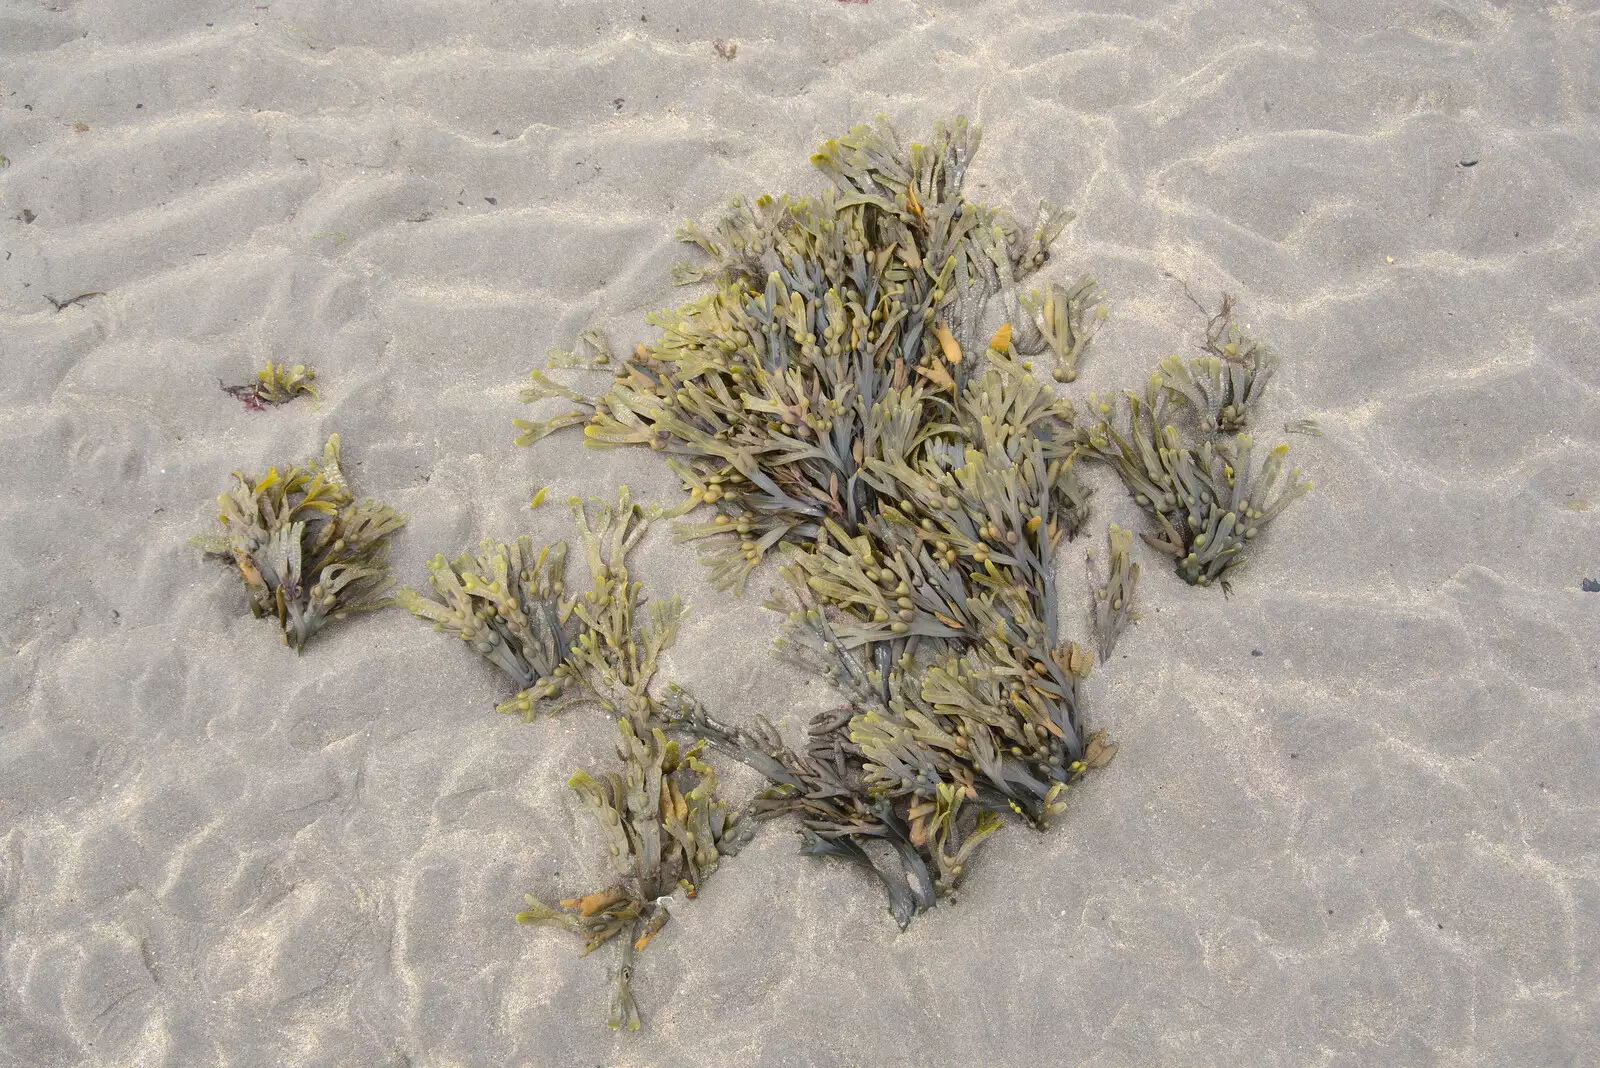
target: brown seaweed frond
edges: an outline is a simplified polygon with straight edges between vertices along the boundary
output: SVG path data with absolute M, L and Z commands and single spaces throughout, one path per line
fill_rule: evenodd
M 390 507 L 371 501 L 356 501 L 341 470 L 339 436 L 331 436 L 320 459 L 251 477 L 235 471 L 233 488 L 219 498 L 222 533 L 191 540 L 210 555 L 230 559 L 242 577 L 254 616 L 277 618 L 284 641 L 299 650 L 330 621 L 393 603 L 383 595 L 389 583 L 388 552 L 391 537 L 407 520 Z
M 1140 618 L 1132 608 L 1140 566 L 1132 559 L 1133 532 L 1112 523 L 1108 528 L 1109 554 L 1105 575 L 1094 582 L 1091 589 L 1091 616 L 1101 663 L 1109 659 L 1118 638 L 1128 624 Z M 1093 556 L 1092 550 L 1088 557 L 1092 568 Z
M 1053 353 L 1056 363 L 1053 376 L 1057 382 L 1070 383 L 1076 381 L 1081 355 L 1109 313 L 1103 302 L 1104 291 L 1093 278 L 1085 276 L 1069 287 L 1050 281 L 1043 290 L 1021 296 L 1021 305 L 1030 317 L 1037 319 L 1042 337 Z
M 603 333 L 596 329 L 587 329 L 580 334 L 577 346 L 572 350 L 550 349 L 544 369 L 535 369 L 530 372 L 530 384 L 521 390 L 520 399 L 525 403 L 534 403 L 550 399 L 558 399 L 573 403 L 575 407 L 544 420 L 514 419 L 514 425 L 521 432 L 514 442 L 519 445 L 530 445 L 558 429 L 586 424 L 594 412 L 595 401 L 549 377 L 545 370 L 596 370 L 610 367 L 614 358 Z
M 1277 356 L 1245 331 L 1235 321 L 1233 298 L 1223 293 L 1219 310 L 1208 318 L 1203 354 L 1186 362 L 1173 354 L 1162 360 L 1151 382 L 1159 384 L 1179 406 L 1188 405 L 1203 431 L 1235 434 L 1246 430 L 1280 361 Z
M 263 411 L 265 405 L 281 405 L 302 394 L 307 394 L 320 401 L 320 394 L 313 384 L 315 372 L 305 364 L 288 365 L 280 363 L 276 364 L 269 360 L 264 368 L 256 372 L 255 380 L 241 385 L 223 385 L 223 391 L 240 400 L 251 411 Z
M 592 583 L 589 591 L 568 597 L 565 578 L 567 545 L 560 542 L 537 549 L 526 535 L 511 543 L 484 542 L 481 555 L 464 554 L 452 562 L 439 555 L 427 566 L 434 598 L 408 588 L 399 591 L 396 602 L 442 631 L 456 634 L 513 680 L 519 691 L 497 708 L 530 721 L 538 712 L 553 714 L 575 702 L 597 701 L 612 715 L 630 717 L 641 729 L 652 717 L 648 689 L 662 654 L 672 642 L 687 610 L 679 598 L 650 601 L 630 578 L 625 558 L 656 515 L 634 503 L 625 485 L 614 503 L 572 497 L 569 502 Z
M 502 711 L 530 713 L 536 703 L 559 696 L 565 689 L 568 674 L 560 671 L 571 650 L 567 624 L 574 604 L 565 595 L 564 581 L 567 546 L 563 543 L 535 548 L 530 537 L 524 536 L 509 544 L 484 541 L 480 555 L 463 554 L 452 562 L 439 554 L 427 566 L 434 597 L 427 597 L 406 586 L 397 593 L 395 602 L 418 617 L 432 622 L 437 630 L 454 634 L 510 677 L 519 690 L 518 697 L 501 705 Z
M 648 690 L 663 652 L 671 645 L 685 612 L 679 599 L 649 600 L 629 574 L 625 559 L 654 516 L 634 503 L 624 486 L 615 504 L 574 498 L 570 503 L 593 586 L 580 597 L 563 600 L 558 570 L 529 571 L 522 588 L 534 583 L 535 597 L 515 605 L 525 616 L 541 605 L 564 657 L 543 678 L 500 707 L 530 717 L 542 698 L 560 693 L 559 705 L 581 700 L 601 705 L 617 720 L 619 769 L 596 774 L 580 770 L 568 781 L 595 815 L 610 862 L 610 883 L 601 890 L 550 905 L 529 893 L 518 923 L 561 926 L 583 937 L 587 952 L 623 935 L 608 1023 L 634 1031 L 641 1024 L 630 986 L 634 952 L 645 949 L 668 921 L 674 892 L 681 889 L 691 899 L 725 856 L 735 854 L 753 832 L 754 822 L 730 811 L 717 793 L 717 775 L 701 757 L 704 741 L 685 747 L 665 734 L 670 720 Z M 510 564 L 493 566 L 493 586 L 511 573 Z M 457 609 L 447 619 L 453 629 L 465 616 Z M 488 624 L 506 615 L 503 608 L 478 622 Z M 557 647 L 551 643 L 535 650 L 542 655 Z
M 660 512 L 638 506 L 623 486 L 614 502 L 573 498 L 569 502 L 591 586 L 580 594 L 568 595 L 565 580 L 566 544 L 536 549 L 526 536 L 512 543 L 485 542 L 480 555 L 463 555 L 451 563 L 439 556 L 428 566 L 434 597 L 403 589 L 398 602 L 442 631 L 456 634 L 512 679 L 520 691 L 498 708 L 526 719 L 580 702 L 599 705 L 617 722 L 619 769 L 593 774 L 580 770 L 568 781 L 595 815 L 610 862 L 610 879 L 603 889 L 550 904 L 529 893 L 517 922 L 562 927 L 582 937 L 587 953 L 622 934 L 609 1025 L 635 1031 L 641 1022 L 630 986 L 635 952 L 645 949 L 667 923 L 675 890 L 693 898 L 723 857 L 735 853 L 753 834 L 754 821 L 730 812 L 717 794 L 717 774 L 701 757 L 704 741 L 685 747 L 665 736 L 669 720 L 649 690 L 662 656 L 674 640 L 686 611 L 679 598 L 649 599 L 630 574 L 626 558 Z
M 641 733 L 657 717 L 649 687 L 658 669 L 660 656 L 674 641 L 688 609 L 677 596 L 665 600 L 645 598 L 641 584 L 631 580 L 625 558 L 657 515 L 633 502 L 627 487 L 621 487 L 616 504 L 573 497 L 569 502 L 591 578 L 592 588 L 574 601 L 574 616 L 581 625 L 567 659 L 567 670 L 584 691 L 616 717 L 629 719 Z
M 716 794 L 717 780 L 713 769 L 698 757 L 704 742 L 684 749 L 656 726 L 641 734 L 627 717 L 618 719 L 618 753 L 624 769 L 595 776 L 579 770 L 568 783 L 595 815 L 611 864 L 611 886 L 588 895 L 564 899 L 554 908 L 532 895 L 525 895 L 527 908 L 515 916 L 518 923 L 561 926 L 583 937 L 587 953 L 622 934 L 621 949 L 608 1025 L 636 1031 L 641 1025 L 630 987 L 634 952 L 645 949 L 669 920 L 674 890 L 682 889 L 691 899 L 720 862 L 747 841 L 750 831 Z

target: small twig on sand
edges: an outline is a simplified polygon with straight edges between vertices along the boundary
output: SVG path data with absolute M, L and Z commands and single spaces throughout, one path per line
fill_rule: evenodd
M 58 300 L 46 294 L 45 298 L 53 305 L 57 314 L 66 308 L 80 303 L 92 297 L 105 295 L 101 290 L 83 293 L 66 300 Z

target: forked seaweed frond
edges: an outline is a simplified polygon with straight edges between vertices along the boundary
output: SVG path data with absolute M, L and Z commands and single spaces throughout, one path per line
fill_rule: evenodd
M 427 566 L 434 598 L 405 587 L 397 594 L 396 602 L 442 631 L 456 634 L 516 683 L 519 693 L 499 705 L 499 710 L 531 720 L 538 712 L 553 714 L 574 701 L 598 700 L 615 714 L 647 708 L 649 684 L 661 653 L 671 645 L 686 610 L 680 599 L 647 601 L 639 583 L 630 581 L 624 557 L 646 530 L 653 516 L 635 503 L 624 485 L 615 504 L 573 497 L 569 502 L 591 579 L 591 588 L 580 595 L 566 595 L 566 543 L 536 548 L 526 535 L 511 543 L 483 542 L 482 555 L 465 554 L 449 562 L 440 554 Z
M 439 554 L 427 565 L 434 598 L 429 598 L 408 587 L 397 592 L 396 602 L 417 616 L 432 622 L 437 630 L 456 635 L 512 679 L 520 693 L 500 707 L 502 711 L 529 712 L 536 702 L 559 696 L 566 682 L 558 673 L 570 651 L 566 626 L 573 604 L 564 595 L 566 544 L 535 548 L 527 535 L 510 544 L 484 541 L 480 555 L 465 554 L 450 562 Z
M 1223 293 L 1219 310 L 1208 318 L 1203 355 L 1184 362 L 1174 354 L 1161 361 L 1156 376 L 1174 404 L 1188 403 L 1202 430 L 1233 434 L 1245 431 L 1279 363 L 1278 357 L 1245 331 L 1235 322 L 1233 298 Z
M 673 893 L 680 889 L 692 898 L 720 861 L 747 841 L 754 824 L 730 814 L 717 794 L 717 775 L 701 757 L 704 741 L 685 747 L 665 736 L 667 722 L 650 690 L 662 654 L 671 646 L 686 611 L 679 599 L 648 599 L 630 575 L 626 559 L 656 514 L 638 506 L 623 486 L 615 503 L 572 498 L 569 502 L 590 581 L 589 589 L 568 597 L 565 582 L 566 544 L 535 549 L 527 536 L 509 544 L 486 542 L 480 556 L 464 555 L 449 564 L 441 555 L 429 565 L 432 599 L 409 589 L 400 592 L 398 602 L 442 631 L 456 634 L 513 680 L 520 690 L 498 708 L 527 719 L 577 703 L 597 704 L 616 721 L 620 769 L 601 773 L 577 772 L 568 783 L 595 814 L 611 863 L 611 881 L 601 890 L 549 904 L 530 894 L 517 922 L 561 926 L 582 936 L 588 951 L 623 934 L 609 1023 L 636 1030 L 640 1020 L 630 987 L 634 951 L 644 949 L 667 922 Z
M 340 467 L 339 436 L 330 437 L 322 458 L 252 477 L 235 471 L 233 487 L 218 499 L 223 533 L 191 539 L 210 555 L 229 559 L 241 574 L 254 616 L 277 618 L 284 641 L 299 650 L 330 621 L 393 603 L 383 595 L 389 583 L 388 552 L 391 535 L 405 524 L 405 518 L 385 504 L 355 500 Z
M 692 899 L 723 857 L 733 854 L 747 841 L 753 826 L 731 814 L 717 794 L 717 778 L 710 765 L 699 759 L 703 742 L 684 749 L 656 726 L 642 734 L 625 715 L 617 723 L 622 770 L 593 775 L 579 770 L 568 783 L 594 813 L 611 862 L 611 884 L 598 892 L 562 900 L 554 907 L 531 894 L 525 895 L 526 909 L 515 916 L 519 923 L 561 926 L 582 936 L 587 952 L 621 935 L 621 951 L 608 1025 L 635 1031 L 641 1025 L 630 987 L 633 953 L 647 947 L 669 920 L 674 891 L 681 889 Z
M 1101 303 L 1105 293 L 1094 279 L 1084 276 L 1069 288 L 1055 282 L 1048 283 L 1043 290 L 1021 297 L 1022 308 L 1038 321 L 1038 329 L 1054 355 L 1056 363 L 1053 376 L 1057 382 L 1070 383 L 1077 379 L 1079 359 L 1096 331 L 1107 317 L 1107 308 Z
M 1114 398 L 1089 397 L 1089 415 L 1098 421 L 1079 420 L 1081 439 L 1086 454 L 1114 467 L 1135 501 L 1155 519 L 1159 533 L 1141 535 L 1147 543 L 1174 559 L 1178 574 L 1191 584 L 1205 586 L 1224 579 L 1225 573 L 1244 562 L 1247 547 L 1282 510 L 1313 487 L 1293 468 L 1284 485 L 1278 486 L 1289 446 L 1280 444 L 1257 467 L 1252 435 L 1238 432 L 1231 440 L 1212 440 L 1204 431 L 1184 433 L 1171 421 L 1174 407 L 1187 407 L 1184 392 L 1170 385 L 1166 376 L 1158 374 L 1151 377 L 1143 399 L 1130 390 L 1120 406 Z M 1119 408 L 1126 408 L 1126 419 L 1119 418 Z

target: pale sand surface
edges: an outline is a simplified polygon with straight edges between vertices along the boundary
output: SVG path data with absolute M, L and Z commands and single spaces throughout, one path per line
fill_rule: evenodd
M 8 483 L 0 523 L 0 1064 L 36 1066 L 1592 1064 L 1600 1016 L 1599 595 L 1579 589 L 1600 567 L 1600 19 L 1595 3 L 1083 0 L 1027 3 L 549 3 L 0 1 L 0 451 Z M 526 509 L 534 487 L 676 499 L 673 480 L 650 453 L 586 453 L 570 435 L 524 451 L 509 443 L 526 369 L 592 323 L 631 347 L 648 311 L 672 301 L 673 227 L 741 192 L 820 189 L 805 160 L 817 141 L 883 111 L 910 137 L 961 111 L 987 126 L 974 192 L 1026 210 L 1043 195 L 1080 209 L 1049 274 L 1097 273 L 1114 307 L 1074 392 L 1138 384 L 1158 357 L 1194 346 L 1202 322 L 1171 276 L 1237 293 L 1246 319 L 1285 356 L 1261 436 L 1310 415 L 1326 434 L 1288 439 L 1318 488 L 1274 526 L 1231 596 L 1188 588 L 1146 553 L 1145 617 L 1090 684 L 1089 717 L 1123 745 L 1048 835 L 1012 828 L 986 847 L 961 899 L 899 933 L 861 873 L 796 855 L 792 826 L 772 825 L 639 959 L 643 1033 L 619 1038 L 602 1027 L 610 954 L 579 958 L 575 939 L 510 922 L 525 889 L 549 896 L 600 884 L 596 839 L 564 778 L 609 758 L 611 729 L 582 712 L 528 726 L 491 712 L 504 684 L 463 648 L 396 610 L 338 625 L 298 659 L 246 613 L 237 578 L 189 547 L 231 471 L 307 457 L 338 431 L 357 487 L 414 517 L 395 547 L 400 578 L 487 535 L 567 536 L 564 508 Z M 769 573 L 739 602 L 708 590 L 689 549 L 656 532 L 634 567 L 655 593 L 684 592 L 696 609 L 669 671 L 730 719 L 763 711 L 796 727 L 831 697 L 765 654 L 776 620 L 759 606 Z M 217 390 L 269 359 L 314 363 L 326 399 L 253 415 Z M 1094 527 L 1137 519 L 1120 487 L 1099 478 Z M 1082 589 L 1077 548 L 1063 562 L 1072 621 Z M 58 314 L 45 299 L 105 291 Z

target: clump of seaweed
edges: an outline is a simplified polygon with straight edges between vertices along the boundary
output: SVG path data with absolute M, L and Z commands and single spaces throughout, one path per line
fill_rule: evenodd
M 285 642 L 300 652 L 308 640 L 330 621 L 393 603 L 383 595 L 389 583 L 388 552 L 391 537 L 407 520 L 391 507 L 368 500 L 357 502 L 341 469 L 339 435 L 332 435 L 321 458 L 251 478 L 235 471 L 233 488 L 218 498 L 223 533 L 192 538 L 192 543 L 210 555 L 231 560 L 244 581 L 252 613 L 257 617 L 276 617 Z
M 570 651 L 564 627 L 572 612 L 572 603 L 564 598 L 565 543 L 535 549 L 530 538 L 524 535 L 511 544 L 484 541 L 481 555 L 464 554 L 451 562 L 439 554 L 427 566 L 435 598 L 426 597 L 409 587 L 399 590 L 395 602 L 415 615 L 432 622 L 437 630 L 455 634 L 512 679 L 520 693 L 498 707 L 500 711 L 521 713 L 539 701 L 557 696 L 565 686 L 558 674 Z
M 566 544 L 535 549 L 527 536 L 507 545 L 485 542 L 481 556 L 464 555 L 451 563 L 438 556 L 428 567 L 436 599 L 403 589 L 398 602 L 440 630 L 456 634 L 515 681 L 520 691 L 498 708 L 531 721 L 538 712 L 552 714 L 573 704 L 596 704 L 616 720 L 621 770 L 594 774 L 579 770 L 568 782 L 594 812 L 610 858 L 612 885 L 552 905 L 530 894 L 517 922 L 560 926 L 582 936 L 586 952 L 622 935 L 609 1026 L 638 1029 L 639 1017 L 630 986 L 635 951 L 643 950 L 667 922 L 676 889 L 693 898 L 724 855 L 732 855 L 748 839 L 754 824 L 729 813 L 717 793 L 716 773 L 701 757 L 705 742 L 684 747 L 665 736 L 668 723 L 650 689 L 662 653 L 672 644 L 686 611 L 679 598 L 648 599 L 629 574 L 625 558 L 654 518 L 622 488 L 615 506 L 572 497 L 570 504 L 591 580 L 588 591 L 568 597 L 565 586 Z
M 1278 365 L 1278 357 L 1239 327 L 1233 317 L 1233 299 L 1224 293 L 1219 311 L 1208 319 L 1203 355 L 1185 363 L 1175 354 L 1162 360 L 1154 377 L 1175 398 L 1190 404 L 1202 428 L 1232 435 L 1244 431 Z
M 253 381 L 237 385 L 221 385 L 224 392 L 239 399 L 249 411 L 264 411 L 266 405 L 281 405 L 305 393 L 320 401 L 320 395 L 313 383 L 316 373 L 304 364 L 290 365 L 269 361 L 264 368 L 257 371 Z
M 977 847 L 1010 811 L 1041 827 L 1063 809 L 1067 786 L 1088 768 L 1080 689 L 1093 654 L 1059 635 L 1053 565 L 1056 551 L 1085 520 L 1088 494 L 1078 480 L 1072 408 L 1018 362 L 1016 345 L 1056 348 L 1061 365 L 1073 372 L 1098 321 L 1099 288 L 1090 280 L 1048 290 L 1040 305 L 1046 334 L 1025 341 L 984 318 L 992 302 L 1017 307 L 1017 285 L 1044 264 L 1068 214 L 1045 203 L 1026 227 L 1001 210 L 964 199 L 961 187 L 980 134 L 959 119 L 936 127 L 932 143 L 902 148 L 887 126 L 857 128 L 813 157 L 835 186 L 817 197 L 741 200 L 710 233 L 689 225 L 681 235 L 709 255 L 705 266 L 678 271 L 678 281 L 711 280 L 715 289 L 694 303 L 651 317 L 663 336 L 622 362 L 609 392 L 590 399 L 535 372 L 535 393 L 565 397 L 575 406 L 520 440 L 582 421 L 589 445 L 646 445 L 665 454 L 694 502 L 714 506 L 711 520 L 683 526 L 679 536 L 703 541 L 714 581 L 735 589 L 775 549 L 793 589 L 782 651 L 830 677 L 850 698 L 849 706 L 813 721 L 805 751 L 790 750 L 769 727 L 728 728 L 681 692 L 670 705 L 676 724 L 733 752 L 771 780 L 756 808 L 800 815 L 805 852 L 866 864 L 878 873 L 900 925 L 956 888 Z
M 608 1025 L 637 1031 L 641 1023 L 631 989 L 633 957 L 653 940 L 669 920 L 674 891 L 681 889 L 692 899 L 724 855 L 733 855 L 747 841 L 754 825 L 731 814 L 717 794 L 717 778 L 711 766 L 700 759 L 703 741 L 684 749 L 657 725 L 641 732 L 633 718 L 619 717 L 617 751 L 624 768 L 595 776 L 580 770 L 567 783 L 593 810 L 610 857 L 613 885 L 586 895 L 562 899 L 555 908 L 532 894 L 525 895 L 526 909 L 515 916 L 518 923 L 559 926 L 583 937 L 586 953 L 622 935 Z
M 1084 455 L 1112 465 L 1137 503 L 1156 520 L 1160 535 L 1141 535 L 1148 544 L 1174 559 L 1177 573 L 1191 584 L 1204 586 L 1220 580 L 1226 586 L 1225 573 L 1244 562 L 1246 548 L 1282 510 L 1313 487 L 1294 467 L 1281 490 L 1278 486 L 1288 445 L 1276 445 L 1257 469 L 1253 460 L 1254 438 L 1243 430 L 1276 366 L 1276 359 L 1232 321 L 1232 301 L 1224 296 L 1222 310 L 1208 322 L 1206 354 L 1186 365 L 1171 355 L 1148 380 L 1143 400 L 1133 391 L 1125 392 L 1126 422 L 1120 419 L 1116 399 L 1088 396 L 1089 417 L 1077 423 Z M 1189 430 L 1179 431 L 1178 422 L 1188 422 Z

